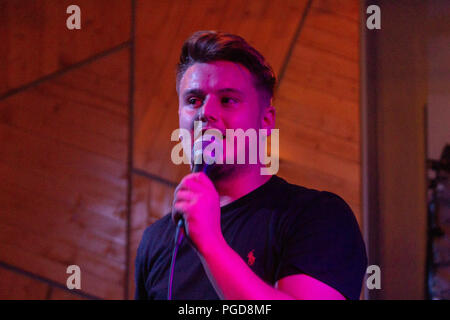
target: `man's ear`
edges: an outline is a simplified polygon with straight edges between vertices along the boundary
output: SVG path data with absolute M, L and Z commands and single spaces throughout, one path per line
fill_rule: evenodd
M 271 133 L 271 129 L 275 129 L 275 124 L 276 112 L 274 106 L 272 106 L 272 104 L 267 105 L 269 106 L 264 107 L 262 116 L 261 121 L 262 121 L 261 126 L 261 128 L 265 129 L 269 129 L 267 134 L 269 137 Z

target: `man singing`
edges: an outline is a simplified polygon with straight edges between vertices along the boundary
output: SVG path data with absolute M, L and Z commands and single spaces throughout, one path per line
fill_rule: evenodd
M 176 226 L 172 218 L 173 213 L 182 213 L 189 241 L 183 241 L 178 251 L 173 276 L 172 299 L 358 299 L 367 265 L 365 248 L 357 222 L 351 210 L 344 200 L 335 194 L 291 184 L 277 176 L 261 174 L 262 162 L 249 163 L 248 156 L 244 164 L 236 162 L 210 165 L 208 175 L 202 172 L 186 175 L 175 190 L 172 213 L 166 215 L 145 230 L 136 256 L 136 299 L 167 299 L 171 260 Z M 274 73 L 262 55 L 239 36 L 211 31 L 201 31 L 192 35 L 183 45 L 178 66 L 176 84 L 179 100 L 179 125 L 190 132 L 194 146 L 194 122 L 201 122 L 203 131 L 214 128 L 226 136 L 226 129 L 258 130 L 275 128 L 275 109 L 271 104 L 276 81 Z M 248 142 L 243 150 L 233 149 L 234 157 L 249 150 Z M 222 155 L 224 159 L 232 152 L 224 145 Z

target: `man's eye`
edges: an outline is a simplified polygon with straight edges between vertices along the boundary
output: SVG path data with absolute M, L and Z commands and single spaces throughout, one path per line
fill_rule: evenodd
M 223 97 L 222 99 L 222 103 L 227 104 L 234 104 L 238 102 L 237 100 L 231 97 Z
M 193 97 L 192 97 L 188 99 L 188 104 L 196 106 L 200 104 L 201 102 L 201 100 L 197 98 Z

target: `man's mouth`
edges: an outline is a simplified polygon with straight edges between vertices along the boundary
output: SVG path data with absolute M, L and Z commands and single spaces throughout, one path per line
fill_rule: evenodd
M 206 161 L 209 157 L 209 161 L 216 162 L 216 148 L 222 149 L 222 155 L 223 153 L 223 142 L 225 139 L 225 135 L 220 130 L 216 129 L 214 131 L 215 134 L 207 133 L 205 134 L 206 131 L 214 128 L 207 128 L 202 131 L 202 135 L 197 137 L 194 142 L 193 147 L 193 156 L 194 161 L 198 162 L 201 157 L 202 161 Z M 216 141 L 218 137 L 221 138 L 222 142 Z M 207 147 L 215 142 L 215 145 L 208 148 Z
M 205 136 L 206 131 L 211 130 L 212 130 L 216 133 L 220 132 L 222 136 L 223 139 L 227 138 L 226 137 L 225 133 L 221 130 L 216 128 L 203 128 L 202 131 L 201 130 L 203 136 Z M 208 135 L 207 133 L 206 135 Z

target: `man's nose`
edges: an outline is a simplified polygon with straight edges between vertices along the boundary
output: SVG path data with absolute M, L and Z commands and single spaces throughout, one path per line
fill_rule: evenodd
M 220 108 L 219 102 L 213 97 L 209 97 L 204 101 L 203 105 L 199 109 L 199 120 L 203 122 L 213 122 L 217 120 L 219 111 L 220 111 L 219 106 Z

